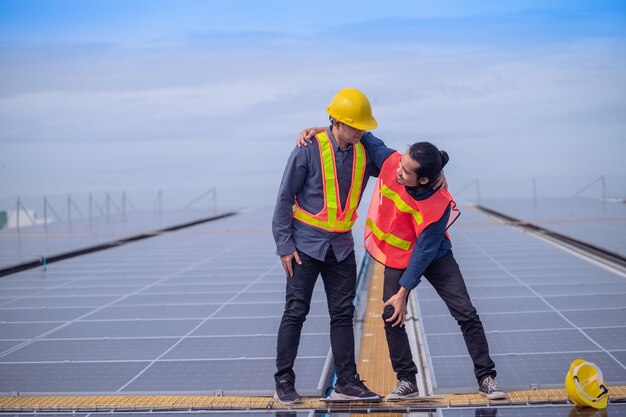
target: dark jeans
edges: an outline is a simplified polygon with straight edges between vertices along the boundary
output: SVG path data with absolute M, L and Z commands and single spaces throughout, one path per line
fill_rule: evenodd
M 321 274 L 326 294 L 330 319 L 330 339 L 337 379 L 339 384 L 344 384 L 356 375 L 355 350 L 353 327 L 354 307 L 352 303 L 355 296 L 356 278 L 356 263 L 354 251 L 342 262 L 337 261 L 331 247 L 328 251 L 324 262 L 315 259 L 299 251 L 302 266 L 293 261 L 294 273 L 293 277 L 286 279 L 286 299 L 284 311 L 278 332 L 277 343 L 277 356 L 276 361 L 277 371 L 274 376 L 276 380 L 287 375 L 295 381 L 295 374 L 293 370 L 294 362 L 296 358 L 303 324 L 310 309 L 310 304 L 314 287 L 318 277 Z
M 424 273 L 424 277 L 428 280 L 438 293 L 461 328 L 467 349 L 473 362 L 475 376 L 479 382 L 486 376 L 496 377 L 495 365 L 490 357 L 487 339 L 480 319 L 471 301 L 458 265 L 451 251 L 441 258 L 431 263 Z M 405 328 L 399 326 L 393 327 L 385 321 L 385 329 L 392 365 L 399 379 L 414 380 L 417 369 L 413 361 L 409 343 Z M 385 302 L 400 289 L 400 279 L 404 270 L 385 267 L 383 301 Z M 393 310 L 392 306 L 386 306 L 383 315 L 383 321 L 393 315 Z

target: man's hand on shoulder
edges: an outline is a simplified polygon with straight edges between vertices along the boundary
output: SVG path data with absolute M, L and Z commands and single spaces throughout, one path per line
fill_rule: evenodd
M 433 185 L 432 186 L 434 190 L 442 189 L 447 190 L 448 186 L 445 175 L 443 170 L 442 170 L 439 176 L 433 181 Z
M 327 129 L 324 127 L 313 127 L 311 128 L 306 128 L 301 131 L 299 136 L 296 142 L 296 146 L 299 148 L 303 146 L 307 146 L 312 143 L 312 138 L 317 134 Z

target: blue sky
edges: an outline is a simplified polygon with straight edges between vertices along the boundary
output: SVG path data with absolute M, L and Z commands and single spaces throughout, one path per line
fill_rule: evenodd
M 325 107 L 335 91 L 347 85 L 362 89 L 370 98 L 380 127 L 373 132 L 399 150 L 417 140 L 429 140 L 449 151 L 452 160 L 447 171 L 453 190 L 479 177 L 488 196 L 525 195 L 531 177 L 544 178 L 544 193 L 575 191 L 575 187 L 606 173 L 613 193 L 626 193 L 626 169 L 622 161 L 626 151 L 626 2 L 606 1 L 398 1 L 302 2 L 282 1 L 5 1 L 0 2 L 0 184 L 0 196 L 104 190 L 222 186 L 231 190 L 249 190 L 251 174 L 261 201 L 270 203 L 295 136 L 301 127 L 325 124 Z M 562 186 L 547 187 L 562 178 Z

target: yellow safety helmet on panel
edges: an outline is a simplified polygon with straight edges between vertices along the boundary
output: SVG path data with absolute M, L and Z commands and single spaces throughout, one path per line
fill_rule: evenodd
M 359 90 L 352 88 L 344 88 L 337 93 L 331 101 L 327 109 L 327 113 L 333 118 L 340 122 L 359 130 L 371 130 L 377 127 L 377 122 L 372 114 L 370 103 L 366 96 Z
M 596 364 L 582 359 L 576 359 L 571 364 L 565 379 L 565 384 L 568 395 L 573 404 L 580 406 L 587 406 L 599 409 L 606 408 L 608 401 L 608 389 L 604 384 L 602 372 Z

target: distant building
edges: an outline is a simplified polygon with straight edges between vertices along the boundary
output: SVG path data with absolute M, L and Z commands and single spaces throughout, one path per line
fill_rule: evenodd
M 11 210 L 0 212 L 0 229 L 2 228 L 11 229 L 19 227 L 21 228 L 36 225 L 40 225 L 45 223 L 44 219 L 38 219 L 34 209 L 21 209 L 19 210 Z M 51 221 L 48 218 L 48 223 Z

